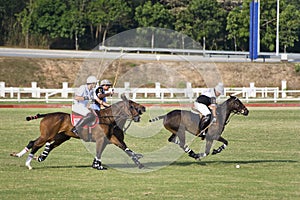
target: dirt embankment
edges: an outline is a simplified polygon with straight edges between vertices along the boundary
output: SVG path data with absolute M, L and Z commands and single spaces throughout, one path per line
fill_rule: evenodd
M 36 81 L 41 88 L 62 88 L 62 82 L 68 82 L 70 86 L 81 84 L 84 78 L 90 74 L 96 75 L 100 79 L 106 78 L 114 82 L 117 75 L 117 85 L 124 85 L 124 81 L 133 82 L 139 80 L 136 84 L 140 86 L 151 85 L 155 82 L 161 82 L 163 87 L 165 86 L 184 87 L 186 81 L 191 82 L 193 87 L 204 87 L 211 82 L 222 81 L 226 87 L 248 87 L 250 82 L 254 82 L 256 87 L 281 87 L 281 81 L 286 80 L 288 85 L 288 89 L 300 89 L 300 74 L 295 71 L 295 64 L 291 63 L 198 63 L 178 62 L 156 61 L 117 60 L 97 60 L 75 59 L 46 59 L 20 58 L 0 57 L 0 81 L 4 81 L 7 87 L 11 86 L 16 87 L 30 87 L 32 81 Z

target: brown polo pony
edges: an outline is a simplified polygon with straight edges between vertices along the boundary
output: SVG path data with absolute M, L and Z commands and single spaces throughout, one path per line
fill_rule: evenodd
M 231 97 L 217 107 L 217 123 L 210 126 L 207 131 L 206 138 L 206 148 L 205 153 L 201 153 L 197 154 L 192 150 L 185 144 L 185 130 L 195 135 L 197 134 L 199 120 L 199 115 L 187 110 L 175 110 L 171 111 L 165 115 L 159 116 L 148 121 L 152 122 L 163 119 L 164 127 L 172 133 L 168 140 L 170 142 L 177 144 L 191 157 L 197 159 L 203 158 L 209 154 L 213 141 L 216 140 L 223 143 L 217 150 L 213 150 L 212 154 L 216 154 L 221 152 L 228 145 L 228 141 L 221 136 L 226 124 L 229 122 L 229 117 L 231 113 L 236 114 L 242 114 L 245 116 L 247 116 L 249 112 L 243 103 L 236 97 L 230 96 Z M 178 136 L 179 141 L 175 140 Z
M 134 162 L 139 168 L 143 168 L 143 165 L 138 161 L 142 156 L 141 154 L 137 154 L 128 148 L 124 141 L 124 133 L 123 129 L 125 124 L 128 119 L 136 122 L 140 122 L 140 115 L 146 111 L 145 107 L 133 101 L 127 99 L 125 95 L 121 95 L 122 101 L 112 104 L 109 108 L 101 110 L 99 114 L 99 123 L 89 130 L 90 129 L 83 129 L 80 134 L 80 137 L 71 132 L 73 126 L 71 122 L 70 114 L 61 112 L 50 113 L 46 114 L 39 114 L 35 116 L 26 118 L 28 121 L 34 119 L 43 118 L 40 123 L 40 129 L 41 135 L 36 140 L 30 141 L 26 147 L 20 153 L 12 153 L 11 156 L 20 157 L 22 156 L 31 149 L 31 151 L 26 161 L 26 165 L 29 169 L 33 169 L 30 164 L 35 154 L 40 148 L 46 144 L 45 149 L 41 155 L 36 159 L 40 162 L 44 161 L 53 149 L 71 138 L 81 139 L 88 142 L 96 142 L 96 155 L 92 165 L 93 168 L 100 170 L 106 169 L 101 162 L 101 156 L 107 144 L 111 143 L 114 144 L 123 150 L 127 155 L 131 157 Z

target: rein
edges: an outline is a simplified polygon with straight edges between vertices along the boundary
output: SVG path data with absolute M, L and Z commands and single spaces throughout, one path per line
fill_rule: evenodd
M 242 113 L 239 111 L 238 111 L 235 110 L 231 112 L 234 113 L 228 118 L 224 125 L 225 126 L 229 123 L 232 117 L 237 114 L 238 115 Z
M 100 118 L 115 118 L 115 120 L 113 121 L 117 122 L 118 120 L 127 119 L 127 117 L 123 115 L 107 115 L 105 116 L 97 116 Z M 131 124 L 133 119 L 128 120 L 130 121 L 128 125 L 124 128 L 123 127 L 123 131 L 125 134 L 128 128 L 129 128 Z M 106 123 L 101 123 L 99 119 L 99 124 L 101 124 L 109 126 L 112 124 Z M 112 121 L 111 119 L 110 121 Z M 116 124 L 115 126 L 117 126 Z
M 238 114 L 234 112 L 233 115 L 230 116 L 227 120 L 224 125 L 225 126 L 229 123 L 232 117 L 236 114 Z
M 125 134 L 127 130 L 130 126 L 132 122 L 132 118 L 126 128 L 125 127 L 123 131 L 124 133 Z

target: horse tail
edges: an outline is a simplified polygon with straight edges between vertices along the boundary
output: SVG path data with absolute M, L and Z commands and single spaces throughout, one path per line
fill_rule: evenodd
M 162 116 L 158 116 L 154 118 L 149 120 L 149 122 L 153 122 L 157 121 L 161 119 L 164 119 L 166 115 L 160 115 Z
M 34 116 L 30 116 L 26 117 L 27 122 L 28 121 L 36 119 L 45 117 L 47 114 L 38 114 Z

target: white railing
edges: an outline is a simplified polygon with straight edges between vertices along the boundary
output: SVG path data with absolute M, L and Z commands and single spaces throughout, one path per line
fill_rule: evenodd
M 137 101 L 144 102 L 191 102 L 207 88 L 192 88 L 191 83 L 187 82 L 185 88 L 162 88 L 159 83 L 155 83 L 155 88 L 138 88 L 130 87 L 130 82 L 125 82 L 123 88 L 114 88 L 115 95 L 111 98 L 112 101 L 120 99 L 120 94 L 125 93 L 130 98 Z M 68 83 L 64 81 L 62 89 L 44 89 L 37 87 L 37 82 L 32 82 L 32 87 L 5 87 L 5 82 L 0 82 L 0 101 L 11 102 L 38 101 L 47 103 L 52 102 L 72 102 L 72 97 L 76 89 L 68 87 Z M 268 101 L 272 102 L 285 101 L 300 101 L 300 90 L 287 90 L 285 87 L 287 83 L 283 81 L 282 88 L 276 87 L 256 87 L 251 82 L 249 87 L 225 87 L 225 93 L 221 98 L 225 98 L 230 95 L 238 96 L 243 102 Z

